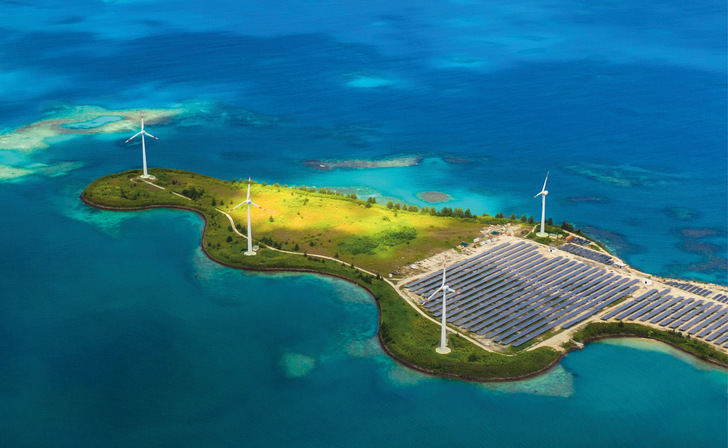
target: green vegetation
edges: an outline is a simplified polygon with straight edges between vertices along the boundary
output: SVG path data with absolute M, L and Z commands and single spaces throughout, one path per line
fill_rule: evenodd
M 725 365 L 728 365 L 728 355 L 715 349 L 708 344 L 680 332 L 663 330 L 656 329 L 648 326 L 633 323 L 615 322 L 607 323 L 597 322 L 595 323 L 590 323 L 583 329 L 579 331 L 574 335 L 573 340 L 580 342 L 587 342 L 592 340 L 614 336 L 619 337 L 625 336 L 649 338 L 667 343 L 696 356 L 701 359 L 710 361 Z
M 156 169 L 151 171 L 158 179 L 155 183 L 166 190 L 135 180 L 140 171 L 132 171 L 106 176 L 91 183 L 82 194 L 83 199 L 96 206 L 125 209 L 139 209 L 151 207 L 178 207 L 198 212 L 205 217 L 206 223 L 202 245 L 209 256 L 219 262 L 233 267 L 251 270 L 311 271 L 341 277 L 368 289 L 376 299 L 380 309 L 380 339 L 389 353 L 401 362 L 435 374 L 480 380 L 511 379 L 530 375 L 547 368 L 559 359 L 560 353 L 548 348 L 517 352 L 514 356 L 489 352 L 457 335 L 450 335 L 451 354 L 442 357 L 433 350 L 439 343 L 440 327 L 417 312 L 378 274 L 372 276 L 354 268 L 355 262 L 368 270 L 377 272 L 366 260 L 377 260 L 386 267 L 390 258 L 404 257 L 406 262 L 420 258 L 438 245 L 433 239 L 455 242 L 495 220 L 487 217 L 474 217 L 469 210 L 462 212 L 462 218 L 435 216 L 428 209 L 423 216 L 422 209 L 388 209 L 371 200 L 359 201 L 352 195 L 344 196 L 329 192 L 315 193 L 304 187 L 291 189 L 275 184 L 270 186 L 252 185 L 256 200 L 273 215 L 260 216 L 253 228 L 258 229 L 265 225 L 282 227 L 277 230 L 257 231 L 261 249 L 256 257 L 245 257 L 246 241 L 234 235 L 230 221 L 211 204 L 232 204 L 244 199 L 246 184 L 220 180 L 185 171 Z M 265 249 L 266 246 L 298 251 L 300 242 L 318 250 L 333 249 L 331 256 L 356 253 L 371 256 L 350 257 L 345 264 L 323 259 L 307 253 L 295 255 Z M 354 225 L 359 221 L 367 221 L 362 209 L 375 216 L 375 223 L 368 227 Z M 359 231 L 368 230 L 368 234 L 336 235 L 346 227 Z M 314 220 L 322 220 L 334 213 L 338 226 L 330 226 Z M 454 211 L 446 210 L 445 215 L 460 214 L 460 210 Z M 350 222 L 342 220 L 342 216 L 351 216 Z M 176 196 L 173 192 L 187 196 L 191 199 Z M 236 222 L 235 227 L 239 230 L 245 228 Z M 291 204 L 291 210 L 285 209 L 284 204 Z
M 468 210 L 442 208 L 441 212 L 429 207 L 419 208 L 392 204 L 391 208 L 378 204 L 373 198 L 357 199 L 356 194 L 303 186 L 289 188 L 278 184 L 266 185 L 253 182 L 250 193 L 266 211 L 251 209 L 251 218 L 256 238 L 268 246 L 284 250 L 297 251 L 296 247 L 308 247 L 317 254 L 333 257 L 337 253 L 347 261 L 376 272 L 389 273 L 431 254 L 452 247 L 461 241 L 475 238 L 484 225 L 507 222 L 488 217 L 476 217 Z M 133 208 L 153 206 L 178 206 L 195 210 L 207 216 L 210 224 L 204 237 L 214 250 L 240 250 L 237 238 L 230 245 L 225 239 L 228 235 L 218 235 L 217 225 L 227 228 L 229 221 L 215 209 L 226 211 L 246 198 L 247 182 L 221 180 L 181 170 L 155 169 L 149 171 L 157 177 L 156 183 L 161 189 L 138 180 L 138 170 L 106 176 L 93 182 L 83 194 L 86 199 L 97 204 L 110 207 Z M 245 206 L 230 212 L 241 234 L 247 219 Z
M 354 193 L 343 194 L 332 190 L 259 184 L 251 184 L 251 193 L 257 203 L 265 207 L 265 214 L 253 208 L 252 217 L 255 242 L 262 247 L 256 257 L 244 256 L 248 243 L 234 232 L 245 233 L 245 209 L 229 212 L 235 221 L 234 226 L 217 208 L 226 211 L 246 198 L 247 182 L 225 181 L 181 170 L 153 169 L 158 187 L 138 180 L 139 170 L 109 175 L 93 181 L 81 195 L 84 200 L 95 206 L 124 210 L 164 207 L 181 208 L 199 213 L 206 221 L 201 245 L 211 258 L 228 266 L 249 270 L 307 271 L 331 275 L 349 280 L 369 290 L 377 301 L 380 311 L 379 337 L 386 350 L 399 361 L 432 374 L 482 380 L 515 379 L 543 371 L 559 360 L 561 353 L 549 348 L 525 351 L 534 341 L 497 353 L 489 352 L 458 335 L 450 335 L 451 354 L 442 356 L 433 351 L 439 343 L 440 327 L 413 309 L 381 275 L 437 251 L 451 247 L 464 239 L 471 238 L 484 226 L 509 222 L 502 214 L 497 218 L 473 216 L 469 210 L 422 208 L 377 204 L 375 200 L 359 200 Z M 605 335 L 635 335 L 663 340 L 706 359 L 727 363 L 728 355 L 716 351 L 706 344 L 681 335 L 632 324 L 589 324 L 574 340 L 587 340 Z M 562 229 L 549 225 L 548 232 L 563 233 Z M 297 252 L 303 248 L 304 254 L 279 252 L 271 248 Z M 331 256 L 343 261 L 326 260 L 315 255 Z M 374 275 L 361 272 L 356 266 L 360 266 Z M 555 243 L 550 238 L 545 243 Z
M 445 356 L 437 354 L 433 349 L 439 345 L 440 327 L 423 317 L 400 298 L 394 290 L 385 283 L 377 282 L 370 289 L 378 300 L 381 311 L 380 339 L 388 350 L 396 359 L 419 368 L 436 374 L 463 377 L 479 380 L 512 379 L 530 375 L 548 368 L 559 359 L 560 354 L 549 348 L 541 348 L 531 351 L 521 351 L 511 356 L 499 353 L 487 352 L 458 335 L 449 334 L 449 346 L 453 351 Z
M 402 227 L 384 231 L 374 236 L 368 236 L 356 237 L 351 241 L 342 244 L 342 251 L 353 255 L 364 254 L 368 254 L 372 255 L 376 253 L 377 249 L 383 248 L 385 249 L 394 247 L 403 244 L 407 244 L 416 238 L 417 234 L 417 230 L 412 227 Z

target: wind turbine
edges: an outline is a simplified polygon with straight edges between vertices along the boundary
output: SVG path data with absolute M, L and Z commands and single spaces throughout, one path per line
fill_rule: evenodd
M 228 211 L 230 212 L 244 204 L 247 204 L 247 250 L 244 255 L 250 256 L 257 255 L 252 249 L 252 235 L 251 228 L 250 209 L 250 205 L 256 206 L 262 210 L 264 209 L 250 200 L 250 190 L 251 178 L 249 177 L 248 187 L 246 200 L 237 205 Z
M 460 294 L 458 291 L 454 290 L 447 285 L 446 284 L 446 263 L 443 266 L 443 277 L 441 286 L 432 293 L 425 301 L 425 303 L 435 296 L 438 292 L 442 291 L 443 296 L 442 301 L 441 328 L 441 333 L 440 346 L 436 348 L 436 352 L 443 355 L 451 352 L 451 348 L 447 347 L 446 328 L 446 296 L 448 292 Z
M 545 210 L 546 196 L 548 195 L 548 191 L 546 189 L 546 185 L 548 178 L 549 173 L 547 171 L 547 175 L 542 188 L 541 192 L 534 196 L 534 199 L 541 195 L 542 199 L 542 205 L 541 224 L 540 231 L 536 235 L 539 237 L 545 237 L 549 234 L 545 232 Z
M 144 135 L 148 136 L 157 140 L 159 140 L 158 138 L 148 133 L 144 129 L 144 122 L 143 111 L 141 114 L 141 130 L 136 134 L 124 142 L 125 144 L 141 134 L 142 149 L 143 165 L 143 173 L 140 177 L 143 179 L 156 179 L 155 176 L 148 174 L 147 169 L 146 155 L 145 146 L 145 142 Z

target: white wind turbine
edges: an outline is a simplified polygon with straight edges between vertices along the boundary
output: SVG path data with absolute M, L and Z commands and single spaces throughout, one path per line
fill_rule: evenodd
M 451 348 L 447 347 L 446 326 L 446 296 L 448 292 L 460 294 L 458 291 L 454 290 L 447 285 L 446 284 L 446 263 L 443 266 L 443 277 L 441 286 L 432 293 L 425 301 L 425 303 L 435 296 L 438 292 L 442 291 L 443 296 L 442 301 L 441 328 L 441 333 L 440 346 L 436 348 L 436 352 L 440 354 L 447 354 L 451 352 Z
M 250 207 L 251 205 L 255 206 L 263 210 L 264 209 L 250 200 L 250 188 L 251 180 L 249 176 L 248 188 L 246 200 L 237 205 L 228 211 L 230 212 L 244 204 L 247 204 L 247 250 L 244 254 L 248 256 L 257 255 L 252 249 L 252 234 L 251 230 Z
M 548 195 L 548 191 L 546 189 L 546 185 L 548 178 L 549 173 L 547 171 L 547 175 L 542 188 L 541 192 L 534 196 L 534 199 L 541 195 L 542 199 L 542 206 L 541 223 L 540 232 L 537 233 L 537 236 L 542 237 L 549 236 L 545 231 L 545 210 L 546 196 Z
M 125 144 L 141 134 L 142 149 L 143 167 L 143 173 L 140 177 L 143 179 L 156 179 L 153 175 L 149 175 L 147 171 L 146 153 L 145 146 L 145 135 L 158 140 L 156 137 L 148 133 L 144 129 L 144 122 L 143 111 L 141 114 L 141 130 L 136 134 L 124 142 Z

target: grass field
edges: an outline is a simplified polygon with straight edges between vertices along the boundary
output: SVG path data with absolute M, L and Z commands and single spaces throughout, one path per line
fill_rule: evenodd
M 391 209 L 379 204 L 373 204 L 343 194 L 314 192 L 298 188 L 252 183 L 251 188 L 251 199 L 266 210 L 251 207 L 251 220 L 254 240 L 282 249 L 338 257 L 347 262 L 384 274 L 434 253 L 454 246 L 463 241 L 471 241 L 486 224 L 499 220 L 483 217 L 462 218 L 435 216 L 425 213 Z M 123 207 L 157 204 L 166 204 L 190 207 L 211 215 L 213 224 L 217 223 L 215 208 L 226 211 L 245 200 L 247 192 L 247 181 L 225 181 L 185 171 L 157 169 L 149 171 L 159 179 L 154 183 L 167 189 L 159 189 L 142 182 L 129 181 L 140 173 L 133 171 L 106 176 L 89 185 L 84 194 L 95 203 Z M 231 250 L 245 246 L 236 235 L 230 243 L 226 234 L 212 233 L 206 236 L 212 247 L 227 246 Z M 246 208 L 242 206 L 230 213 L 242 234 L 247 224 Z M 171 194 L 171 191 L 195 199 L 191 201 Z
M 455 218 L 390 208 L 333 192 L 317 192 L 310 189 L 258 184 L 251 185 L 251 198 L 265 209 L 252 208 L 251 213 L 254 239 L 265 243 L 256 257 L 244 256 L 247 242 L 235 233 L 228 219 L 217 210 L 227 211 L 246 198 L 247 183 L 226 181 L 179 170 L 156 169 L 149 171 L 158 178 L 153 186 L 138 180 L 139 170 L 114 174 L 100 178 L 91 183 L 82 194 L 83 199 L 96 206 L 126 210 L 154 207 L 180 207 L 200 213 L 207 221 L 201 242 L 207 254 L 216 261 L 237 268 L 256 270 L 310 271 L 341 277 L 364 287 L 376 298 L 380 313 L 379 338 L 389 354 L 401 362 L 429 373 L 481 381 L 518 379 L 542 371 L 557 363 L 563 352 L 544 347 L 527 351 L 530 342 L 501 353 L 489 352 L 458 335 L 449 335 L 450 355 L 437 355 L 433 349 L 439 344 L 440 327 L 416 312 L 386 280 L 355 270 L 352 265 L 383 274 L 473 237 L 486 225 L 506 223 L 510 220 L 486 217 Z M 584 341 L 612 335 L 625 335 L 649 337 L 673 344 L 702 358 L 725 364 L 728 359 L 704 343 L 681 335 L 655 331 L 645 327 L 626 324 L 600 325 L 592 323 L 576 334 L 575 339 Z M 290 254 L 266 249 L 265 245 L 296 252 L 336 256 L 348 264 L 297 254 Z M 231 212 L 239 232 L 245 233 L 246 213 L 244 209 Z M 564 349 L 574 348 L 568 342 Z
M 382 273 L 421 258 L 431 252 L 444 249 L 475 236 L 484 225 L 505 223 L 509 220 L 484 217 L 454 218 L 394 209 L 341 195 L 315 192 L 275 185 L 251 185 L 251 198 L 266 210 L 251 209 L 254 234 L 268 245 L 327 255 L 339 255 L 348 265 L 333 261 L 263 249 L 254 257 L 245 256 L 246 241 L 234 233 L 227 218 L 216 209 L 228 210 L 246 198 L 246 183 L 219 180 L 186 171 L 156 169 L 149 171 L 158 178 L 155 182 L 161 189 L 138 180 L 139 170 L 105 176 L 91 183 L 82 194 L 83 199 L 96 206 L 124 210 L 141 209 L 151 207 L 179 207 L 195 211 L 203 215 L 206 221 L 202 244 L 208 255 L 217 261 L 233 267 L 256 270 L 301 270 L 337 276 L 356 283 L 370 291 L 377 301 L 380 311 L 379 337 L 388 353 L 400 362 L 433 374 L 478 380 L 504 380 L 524 377 L 546 369 L 558 360 L 560 353 L 548 347 L 509 355 L 489 352 L 457 335 L 451 335 L 449 344 L 454 350 L 448 355 L 439 355 L 433 350 L 439 343 L 440 327 L 418 313 L 384 280 L 353 269 L 351 265 Z M 246 222 L 245 210 L 231 212 L 241 232 Z M 173 192 L 193 199 L 177 196 Z

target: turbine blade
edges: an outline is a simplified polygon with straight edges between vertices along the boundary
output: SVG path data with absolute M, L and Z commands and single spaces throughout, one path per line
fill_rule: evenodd
M 141 134 L 142 134 L 142 131 L 139 132 L 125 141 L 124 144 L 128 143 L 130 141 Z
M 141 131 L 144 132 L 142 133 L 149 137 L 159 140 L 158 138 L 150 134 L 145 131 Z
M 549 172 L 547 172 L 547 177 L 546 175 L 545 181 L 542 188 L 542 192 L 545 191 L 546 187 L 547 179 L 548 181 Z
M 441 291 L 442 287 L 438 288 L 422 303 L 426 303 L 439 292 Z
M 259 208 L 259 209 L 263 210 L 265 209 L 251 201 L 249 201 L 249 204 L 254 205 L 254 206 Z
M 229 212 L 236 209 L 247 202 L 248 201 L 244 201 L 240 203 L 234 207 L 229 210 Z
M 538 198 L 537 197 L 542 195 L 543 193 L 543 191 L 534 196 L 534 198 Z
M 246 200 L 249 200 L 250 198 L 250 187 L 251 179 L 249 178 L 248 188 L 247 191 L 247 195 Z

